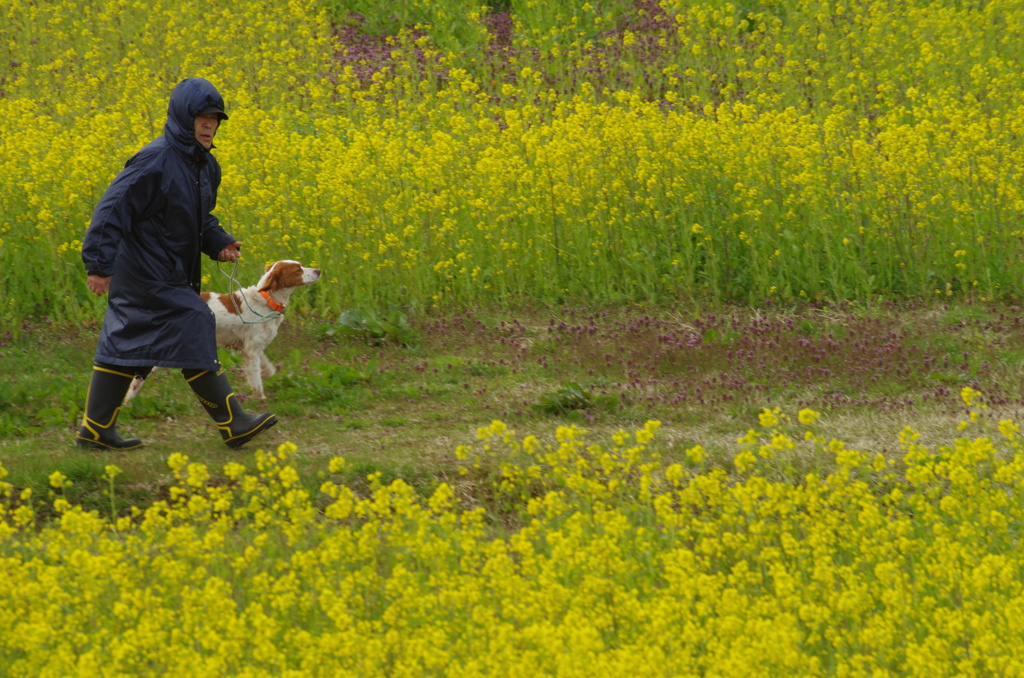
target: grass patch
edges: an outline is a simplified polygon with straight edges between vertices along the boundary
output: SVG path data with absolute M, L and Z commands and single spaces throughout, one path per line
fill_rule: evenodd
M 621 307 L 598 310 L 559 307 L 483 315 L 471 322 L 442 317 L 411 319 L 409 329 L 421 339 L 414 349 L 393 342 L 373 345 L 360 336 L 323 336 L 316 322 L 288 324 L 268 353 L 280 371 L 265 382 L 267 402 L 252 401 L 237 363 L 228 356 L 230 378 L 246 409 L 276 412 L 281 424 L 239 452 L 228 449 L 176 370 L 159 371 L 131 406 L 123 409 L 117 426 L 123 434 L 142 437 L 147 447 L 134 452 L 84 453 L 71 445 L 83 408 L 96 332 L 95 327 L 57 332 L 30 324 L 16 340 L 9 335 L 0 350 L 0 369 L 21 378 L 0 396 L 0 452 L 15 486 L 46 493 L 49 474 L 58 469 L 73 481 L 72 497 L 98 509 L 105 505 L 104 465 L 113 463 L 125 470 L 119 484 L 135 502 L 159 498 L 172 479 L 164 461 L 175 451 L 216 467 L 233 460 L 251 466 L 253 452 L 289 441 L 298 444 L 297 468 L 315 475 L 335 456 L 346 457 L 353 480 L 379 470 L 424 490 L 453 475 L 453 448 L 474 441 L 477 428 L 497 419 L 522 432 L 549 430 L 552 420 L 579 424 L 599 436 L 660 419 L 666 459 L 682 458 L 684 450 L 698 444 L 726 464 L 735 450 L 735 438 L 756 424 L 761 409 L 778 407 L 792 415 L 804 407 L 822 411 L 822 433 L 894 455 L 896 435 L 908 423 L 931 420 L 939 431 L 965 414 L 958 392 L 967 384 L 983 392 L 994 413 L 1019 419 L 1022 408 L 1024 340 L 1015 306 L 802 308 L 772 314 L 731 306 L 687 320 L 679 310 Z M 816 465 L 814 460 L 796 460 L 779 470 L 796 478 Z M 980 332 L 964 342 L 965 318 Z M 705 342 L 712 330 L 728 341 Z

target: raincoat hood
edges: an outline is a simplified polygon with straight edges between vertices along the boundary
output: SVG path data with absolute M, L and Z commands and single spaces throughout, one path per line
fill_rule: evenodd
M 197 153 L 197 149 L 203 152 L 208 152 L 195 138 L 194 123 L 196 117 L 208 111 L 219 112 L 222 120 L 226 120 L 228 116 L 224 112 L 224 100 L 214 85 L 204 78 L 189 78 L 178 83 L 172 92 L 168 107 L 167 120 L 164 127 L 164 134 L 176 148 L 188 154 Z

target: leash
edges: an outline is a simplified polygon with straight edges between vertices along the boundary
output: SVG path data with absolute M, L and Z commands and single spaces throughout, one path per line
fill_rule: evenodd
M 230 274 L 225 272 L 221 267 L 221 262 L 217 261 L 217 266 L 220 273 L 229 279 L 229 297 L 239 318 L 243 324 L 260 324 L 271 321 L 283 316 L 283 306 L 281 311 L 273 310 L 267 314 L 262 314 L 251 307 L 246 295 L 242 292 L 243 288 L 242 285 L 235 276 L 239 260 L 235 260 Z M 234 293 L 236 284 L 237 286 L 238 296 L 242 298 L 248 310 L 259 319 L 256 320 L 245 320 L 244 316 L 241 310 L 238 306 Z

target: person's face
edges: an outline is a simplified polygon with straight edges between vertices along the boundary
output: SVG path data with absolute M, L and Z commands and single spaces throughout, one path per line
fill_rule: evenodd
M 220 120 L 218 115 L 214 114 L 196 116 L 194 123 L 194 129 L 195 137 L 204 148 L 209 149 L 212 147 L 214 137 L 219 125 Z

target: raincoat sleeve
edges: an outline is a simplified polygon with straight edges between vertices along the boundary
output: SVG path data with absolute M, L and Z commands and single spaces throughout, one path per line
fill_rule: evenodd
M 83 243 L 82 258 L 88 275 L 112 276 L 115 259 L 121 239 L 131 232 L 133 225 L 150 213 L 159 208 L 161 179 L 160 172 L 152 166 L 139 166 L 129 163 L 107 188 L 97 205 Z
M 219 253 L 227 246 L 234 242 L 235 238 L 226 232 L 220 224 L 219 219 L 212 213 L 216 206 L 216 196 L 221 180 L 221 172 L 219 164 L 211 158 L 211 183 L 213 187 L 212 203 L 210 211 L 203 215 L 202 251 L 213 260 L 218 260 Z
M 227 246 L 236 241 L 235 238 L 226 232 L 220 225 L 218 218 L 211 213 L 206 215 L 204 222 L 203 244 L 202 248 L 204 253 L 208 255 L 211 259 L 217 260 L 220 252 Z

